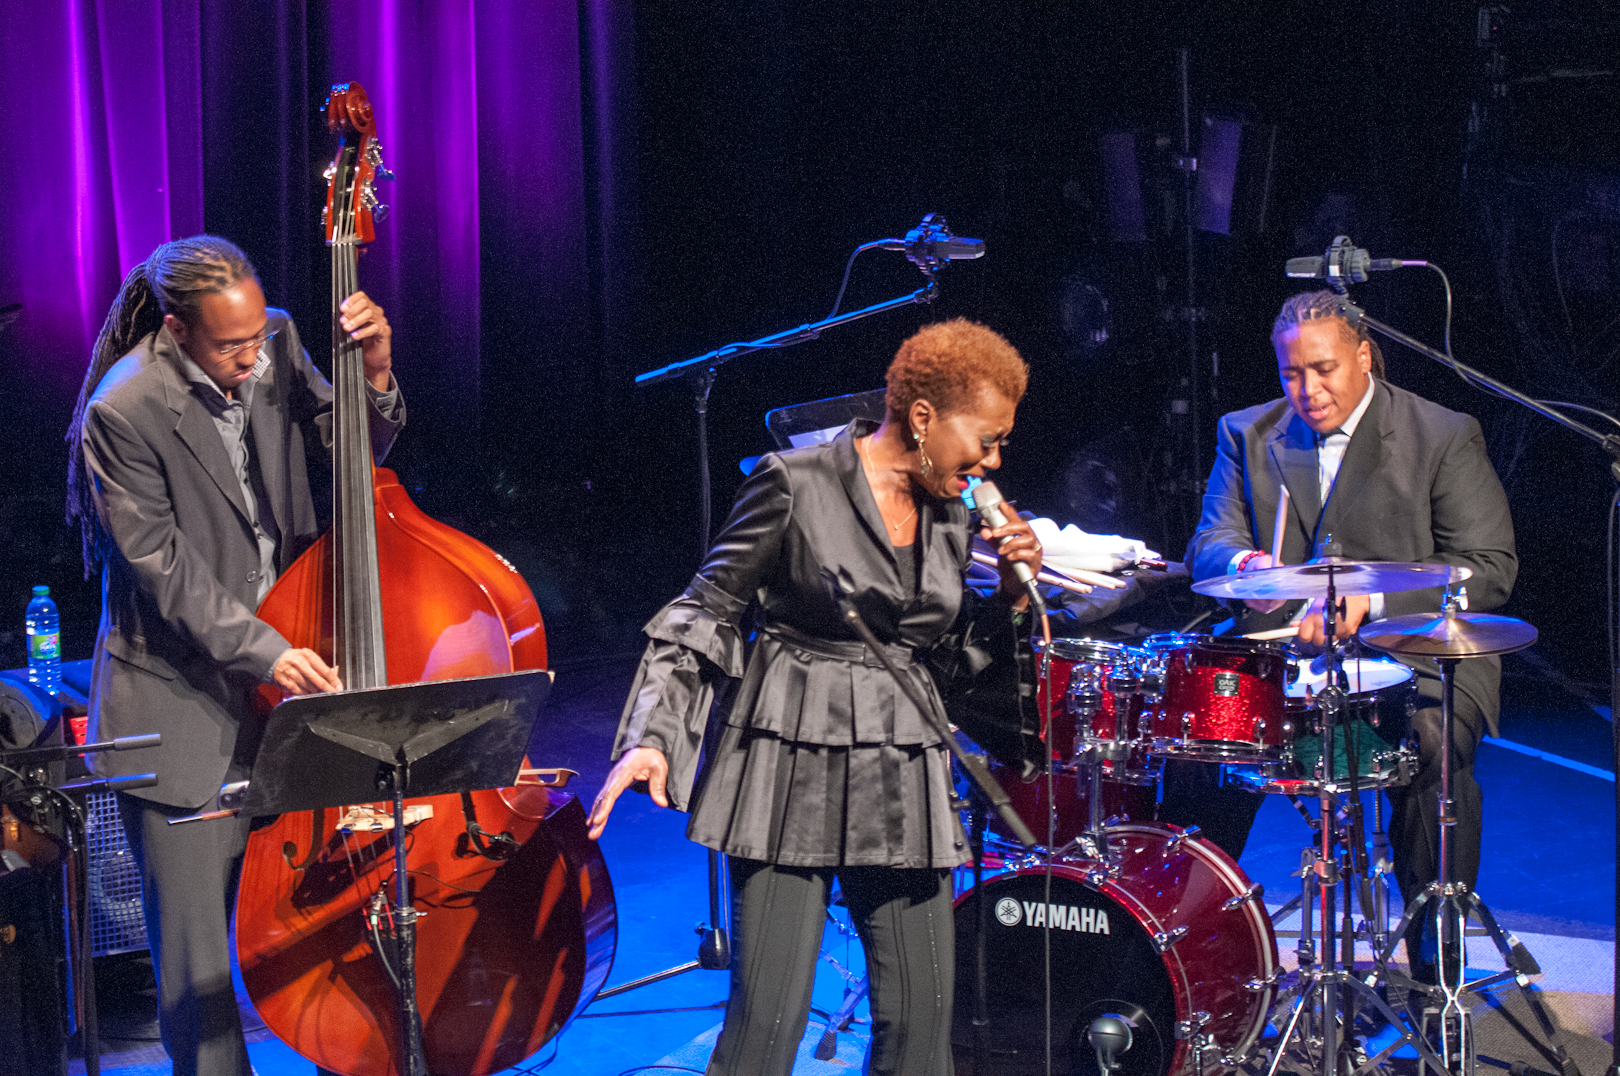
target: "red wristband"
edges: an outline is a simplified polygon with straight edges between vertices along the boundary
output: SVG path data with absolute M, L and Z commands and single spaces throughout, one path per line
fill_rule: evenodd
M 1266 554 L 1262 551 L 1255 550 L 1248 553 L 1239 560 L 1236 571 L 1240 573 L 1245 570 L 1248 563 L 1255 558 Z

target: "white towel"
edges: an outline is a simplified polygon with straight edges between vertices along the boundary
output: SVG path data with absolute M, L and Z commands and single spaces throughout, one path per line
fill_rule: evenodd
M 1142 541 L 1115 535 L 1092 535 L 1071 524 L 1059 528 L 1055 521 L 1040 516 L 1030 520 L 1031 527 L 1042 546 L 1044 562 L 1060 569 L 1075 569 L 1102 572 L 1114 572 L 1134 565 L 1141 561 L 1162 559 L 1158 553 L 1147 548 Z

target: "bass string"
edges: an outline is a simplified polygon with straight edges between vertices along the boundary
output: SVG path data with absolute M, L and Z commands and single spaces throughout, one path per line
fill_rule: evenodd
M 340 304 L 358 289 L 356 212 L 354 201 L 358 185 L 357 148 L 345 149 L 337 192 L 332 261 L 334 420 L 333 452 L 337 478 L 334 484 L 334 560 L 337 639 L 340 673 L 349 687 L 380 686 L 385 678 L 380 669 L 380 639 L 375 638 L 378 625 L 372 613 L 377 601 L 374 509 L 362 346 L 347 335 L 338 320 Z

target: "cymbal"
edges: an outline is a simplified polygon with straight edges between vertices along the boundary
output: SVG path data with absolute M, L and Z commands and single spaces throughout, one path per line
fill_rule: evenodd
M 1482 613 L 1456 612 L 1449 616 L 1438 613 L 1422 613 L 1389 618 L 1364 625 L 1358 633 L 1361 642 L 1373 649 L 1394 655 L 1462 658 L 1503 654 L 1521 650 L 1533 644 L 1538 636 L 1537 629 L 1526 622 L 1514 618 Z
M 1330 569 L 1335 591 L 1339 597 L 1395 592 L 1442 586 L 1468 579 L 1473 571 L 1465 566 L 1414 562 L 1359 561 L 1342 558 L 1321 558 L 1306 564 L 1285 566 L 1211 578 L 1191 585 L 1195 592 L 1219 598 L 1271 600 L 1326 598 Z

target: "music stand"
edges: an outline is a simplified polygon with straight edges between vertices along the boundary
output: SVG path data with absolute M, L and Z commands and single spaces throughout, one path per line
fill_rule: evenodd
M 499 788 L 515 783 L 533 727 L 554 680 L 551 671 L 532 670 L 481 677 L 417 683 L 289 698 L 273 710 L 240 809 L 250 817 L 341 806 L 391 797 L 395 841 L 395 889 L 393 913 L 398 963 L 400 1034 L 398 1069 L 404 1076 L 426 1076 L 415 990 L 415 911 L 409 896 L 403 799 Z

